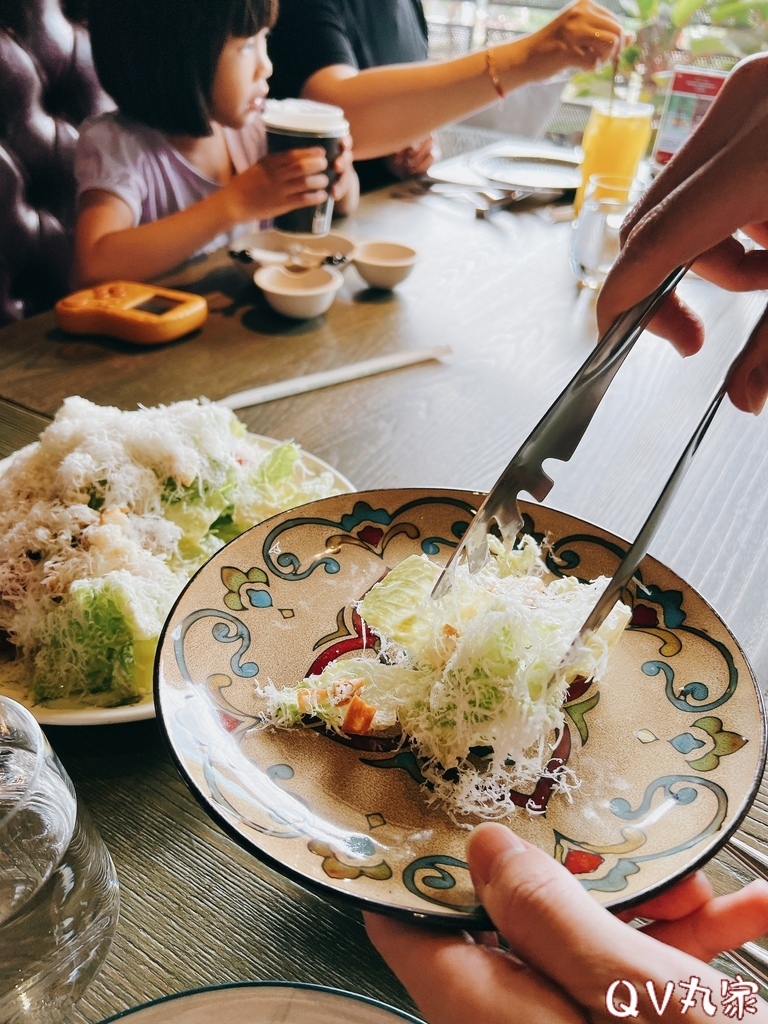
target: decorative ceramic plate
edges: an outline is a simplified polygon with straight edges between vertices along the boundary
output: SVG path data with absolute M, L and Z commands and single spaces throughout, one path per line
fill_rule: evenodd
M 372 999 L 355 994 L 318 986 L 273 982 L 234 984 L 196 990 L 164 998 L 113 1016 L 101 1024 L 129 1018 L 132 1024 L 209 1024 L 213 1020 L 234 1024 L 396 1024 L 403 1021 L 422 1024 L 417 1018 Z
M 472 170 L 489 180 L 517 188 L 565 190 L 578 188 L 581 182 L 581 171 L 578 162 L 569 156 L 560 157 L 529 154 L 494 152 L 479 156 L 469 162 Z
M 157 651 L 155 688 L 160 721 L 183 776 L 211 815 L 244 847 L 301 884 L 326 896 L 392 915 L 463 927 L 485 924 L 463 857 L 467 833 L 425 802 L 417 759 L 406 749 L 387 749 L 365 737 L 340 738 L 317 728 L 278 730 L 261 726 L 257 683 L 293 684 L 346 653 L 371 645 L 353 605 L 386 571 L 411 553 L 425 553 L 442 564 L 465 530 L 482 496 L 466 491 L 408 489 L 364 492 L 314 502 L 255 527 L 218 552 L 187 586 L 168 619 Z M 728 628 L 697 593 L 656 560 L 645 558 L 639 573 L 643 586 L 626 593 L 633 619 L 612 653 L 608 671 L 600 682 L 571 687 L 564 730 L 556 752 L 582 780 L 571 802 L 542 779 L 528 792 L 511 792 L 510 826 L 563 863 L 599 901 L 617 910 L 638 903 L 707 861 L 734 831 L 749 806 L 763 769 L 765 744 L 761 697 L 749 666 Z M 628 544 L 599 528 L 544 506 L 524 502 L 525 531 L 549 542 L 547 564 L 554 575 L 575 574 L 584 579 L 613 573 Z
M 64 708 L 32 703 L 26 688 L 3 677 L 3 666 L 0 660 L 0 693 L 13 699 L 27 707 L 41 725 L 78 726 L 119 724 L 150 719 L 155 716 L 155 705 L 151 695 L 139 703 L 110 708 L 88 707 Z M 341 491 L 353 491 L 354 487 L 349 480 L 321 459 L 302 449 L 303 458 L 320 473 L 327 472 L 332 473 L 334 486 Z M 250 435 L 264 444 L 265 450 L 271 450 L 284 442 L 256 434 Z M 0 476 L 13 459 L 12 455 L 0 461 Z

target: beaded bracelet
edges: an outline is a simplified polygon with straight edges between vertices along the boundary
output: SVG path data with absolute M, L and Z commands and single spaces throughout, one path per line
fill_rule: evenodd
M 505 91 L 497 74 L 494 64 L 491 49 L 485 48 L 485 61 L 487 73 L 500 100 L 505 98 Z

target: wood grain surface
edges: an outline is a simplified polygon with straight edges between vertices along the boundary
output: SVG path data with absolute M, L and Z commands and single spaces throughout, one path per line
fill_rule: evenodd
M 288 322 L 269 309 L 251 281 L 249 270 L 220 253 L 171 275 L 167 281 L 206 295 L 213 311 L 197 335 L 162 347 L 141 349 L 110 340 L 65 337 L 46 314 L 0 331 L 0 398 L 51 416 L 68 394 L 127 408 L 201 396 L 215 400 L 233 391 L 398 350 L 448 343 L 452 357 L 244 410 L 238 413 L 251 430 L 278 438 L 293 438 L 364 488 L 432 485 L 487 489 L 595 342 L 593 297 L 577 291 L 569 265 L 570 223 L 552 223 L 545 209 L 521 209 L 476 221 L 469 206 L 444 197 L 394 198 L 385 192 L 364 198 L 358 215 L 339 227 L 355 238 L 388 239 L 415 245 L 421 257 L 411 277 L 390 294 L 367 289 L 352 267 L 337 300 L 325 316 L 305 323 Z M 122 923 L 106 965 L 81 1003 L 77 1022 L 90 1022 L 164 993 L 237 979 L 289 979 L 348 988 L 413 1011 L 407 996 L 368 945 L 357 913 L 321 902 L 263 867 L 224 836 L 192 799 L 171 763 L 154 722 L 98 728 L 49 728 L 50 737 L 113 852 L 122 888 Z M 635 535 L 733 355 L 762 308 L 760 296 L 726 294 L 696 278 L 684 280 L 680 291 L 704 317 L 709 337 L 703 353 L 684 361 L 665 342 L 645 333 L 622 368 L 571 463 L 552 466 L 555 483 L 547 502 L 629 539 Z M 762 685 L 768 681 L 768 596 L 763 559 L 768 536 L 768 416 L 750 417 L 724 404 L 650 551 L 694 586 L 720 613 L 744 649 Z M 12 444 L 0 417 L 0 439 Z

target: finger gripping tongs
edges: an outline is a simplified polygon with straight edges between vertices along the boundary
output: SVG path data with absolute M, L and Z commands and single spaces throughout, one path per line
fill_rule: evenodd
M 567 461 L 572 457 L 612 380 L 644 328 L 684 275 L 688 267 L 681 267 L 676 270 L 648 297 L 620 316 L 609 329 L 524 442 L 483 501 L 433 588 L 432 597 L 439 600 L 451 587 L 456 565 L 465 557 L 469 573 L 476 573 L 485 563 L 489 555 L 488 536 L 495 526 L 506 541 L 513 541 L 523 524 L 518 502 L 519 492 L 526 491 L 538 501 L 543 500 L 554 483 L 542 467 L 547 458 Z M 698 424 L 644 524 L 568 650 L 576 651 L 587 635 L 598 629 L 615 605 L 623 589 L 634 575 L 725 394 L 728 378 L 727 374 Z

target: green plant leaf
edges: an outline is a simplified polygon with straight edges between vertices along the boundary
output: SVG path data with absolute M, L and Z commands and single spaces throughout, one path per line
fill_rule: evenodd
M 731 0 L 714 8 L 711 14 L 711 20 L 713 24 L 721 24 L 733 18 L 739 25 L 748 25 L 750 12 L 755 12 L 763 19 L 768 18 L 768 2 L 749 3 L 744 0 Z
M 679 28 L 687 24 L 695 13 L 707 4 L 707 0 L 678 0 L 672 5 L 671 12 L 671 19 L 673 24 Z
M 658 13 L 659 5 L 659 0 L 637 0 L 637 5 L 640 19 L 644 22 L 655 20 Z
M 627 46 L 621 55 L 620 62 L 622 66 L 627 68 L 632 69 L 642 57 L 642 52 L 640 47 L 635 43 L 634 43 Z
M 731 57 L 734 64 L 744 55 L 738 46 L 730 38 L 711 36 L 698 36 L 689 43 L 689 52 L 694 56 L 716 54 L 721 57 Z

